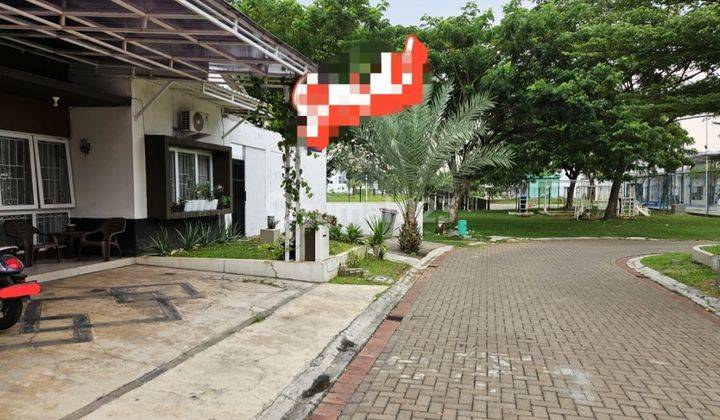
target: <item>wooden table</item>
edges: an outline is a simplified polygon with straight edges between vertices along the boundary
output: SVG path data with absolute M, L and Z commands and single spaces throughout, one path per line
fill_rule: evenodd
M 86 232 L 85 231 L 73 230 L 75 231 L 70 231 L 54 232 L 52 233 L 58 240 L 67 244 L 67 257 L 70 258 L 73 256 L 76 241 L 79 241 Z

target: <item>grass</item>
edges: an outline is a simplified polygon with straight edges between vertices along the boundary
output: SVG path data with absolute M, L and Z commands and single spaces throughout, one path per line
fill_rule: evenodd
M 330 255 L 337 255 L 344 252 L 354 248 L 360 246 L 359 244 L 353 244 L 345 242 L 336 241 L 330 240 L 330 249 L 329 251 Z
M 327 202 L 393 202 L 394 200 L 393 196 L 386 195 L 370 194 L 366 197 L 365 193 L 348 195 L 347 193 L 335 193 L 327 192 Z
M 264 243 L 258 237 L 253 239 L 245 240 L 230 244 L 214 245 L 209 247 L 201 248 L 189 251 L 180 251 L 172 256 L 181 257 L 204 258 L 248 259 L 274 259 L 272 254 L 268 249 L 268 244 Z
M 689 286 L 693 287 L 710 296 L 716 297 L 720 297 L 720 288 L 716 286 L 717 276 L 709 267 L 694 262 L 690 254 L 682 253 L 667 253 L 643 258 L 641 262 L 645 265 L 659 272 Z
M 714 245 L 712 246 L 702 247 L 703 250 L 712 254 L 716 255 L 720 255 L 720 245 Z
M 547 216 L 538 214 L 528 217 L 521 217 L 510 215 L 505 211 L 461 211 L 458 218 L 467 220 L 473 238 L 493 236 L 502 236 L 532 238 L 547 237 L 579 237 L 583 236 L 598 237 L 602 236 L 617 237 L 646 237 L 650 238 L 688 240 L 694 239 L 713 240 L 720 238 L 720 224 L 717 219 L 690 215 L 677 215 L 655 212 L 649 217 L 640 217 L 628 220 L 615 219 L 617 220 L 577 221 L 568 213 Z M 424 216 L 424 229 L 429 234 L 434 234 L 437 217 L 447 217 L 447 212 L 433 212 Z M 427 234 L 425 238 L 433 238 Z
M 392 279 L 395 281 L 399 280 L 410 267 L 409 265 L 402 263 L 386 260 L 379 260 L 371 256 L 367 256 L 358 261 L 357 268 L 363 268 L 368 270 L 370 276 L 381 275 Z M 374 281 L 367 278 L 353 277 L 347 277 L 337 276 L 329 282 L 333 284 L 356 285 L 377 285 L 388 286 L 388 284 Z
M 230 244 L 215 245 L 190 251 L 181 251 L 172 256 L 179 257 L 206 258 L 241 259 L 254 259 L 273 260 L 275 259 L 269 249 L 269 244 L 264 243 L 258 238 L 254 238 Z M 330 241 L 330 255 L 336 255 L 358 246 L 355 244 L 351 244 L 335 241 Z

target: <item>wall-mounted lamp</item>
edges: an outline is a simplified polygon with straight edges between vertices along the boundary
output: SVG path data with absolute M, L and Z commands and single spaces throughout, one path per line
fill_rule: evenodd
M 59 102 L 60 98 L 59 96 L 54 96 L 52 97 L 53 103 L 53 107 L 56 108 L 59 106 Z
M 85 138 L 81 138 L 80 141 L 80 151 L 86 156 L 88 155 L 91 149 L 91 145 L 89 141 Z

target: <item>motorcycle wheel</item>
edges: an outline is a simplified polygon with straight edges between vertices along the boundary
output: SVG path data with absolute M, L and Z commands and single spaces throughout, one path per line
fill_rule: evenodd
M 0 311 L 0 330 L 4 330 L 9 328 L 16 324 L 19 320 L 21 316 L 23 307 L 23 302 L 19 299 L 11 299 L 2 301 L 2 307 Z

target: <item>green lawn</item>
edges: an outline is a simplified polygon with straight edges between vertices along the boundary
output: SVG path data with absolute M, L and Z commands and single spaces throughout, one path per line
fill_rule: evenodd
M 716 286 L 717 275 L 708 267 L 704 265 L 695 263 L 690 254 L 682 253 L 667 253 L 643 258 L 641 262 L 645 265 L 684 284 L 695 288 L 708 295 L 716 297 L 720 297 L 720 288 Z
M 380 275 L 391 278 L 396 281 L 401 278 L 404 273 L 411 267 L 407 264 L 386 260 L 379 260 L 369 255 L 364 258 L 360 259 L 356 267 L 365 269 L 369 271 L 370 276 Z M 387 286 L 387 283 L 375 282 L 366 278 L 337 276 L 329 282 L 335 284 L 366 285 L 380 285 Z
M 712 246 L 702 247 L 703 250 L 715 255 L 720 255 L 720 245 L 714 245 Z
M 394 202 L 394 197 L 387 195 L 382 195 L 370 194 L 366 197 L 365 193 L 359 194 L 349 195 L 346 193 L 333 193 L 327 192 L 327 202 Z
M 360 246 L 359 244 L 353 244 L 344 242 L 336 241 L 330 241 L 330 249 L 329 251 L 330 255 L 337 255 L 344 252 L 354 248 Z
M 180 251 L 172 256 L 181 257 L 206 258 L 252 259 L 273 259 L 272 253 L 268 249 L 268 244 L 264 243 L 258 237 L 253 239 L 245 240 L 230 244 L 214 245 L 209 247 L 201 248 L 190 251 Z
M 655 212 L 649 217 L 639 217 L 631 220 L 587 221 L 576 221 L 568 212 L 561 216 L 547 216 L 538 214 L 528 217 L 511 216 L 505 211 L 480 211 L 476 212 L 460 211 L 460 219 L 468 220 L 469 228 L 474 238 L 479 239 L 490 236 L 503 236 L 532 238 L 545 237 L 573 237 L 586 236 L 597 237 L 601 236 L 620 237 L 644 237 L 662 239 L 691 239 L 720 240 L 720 219 L 689 215 L 677 215 Z M 435 234 L 436 217 L 448 217 L 446 212 L 433 212 L 424 216 L 424 228 L 427 235 Z

